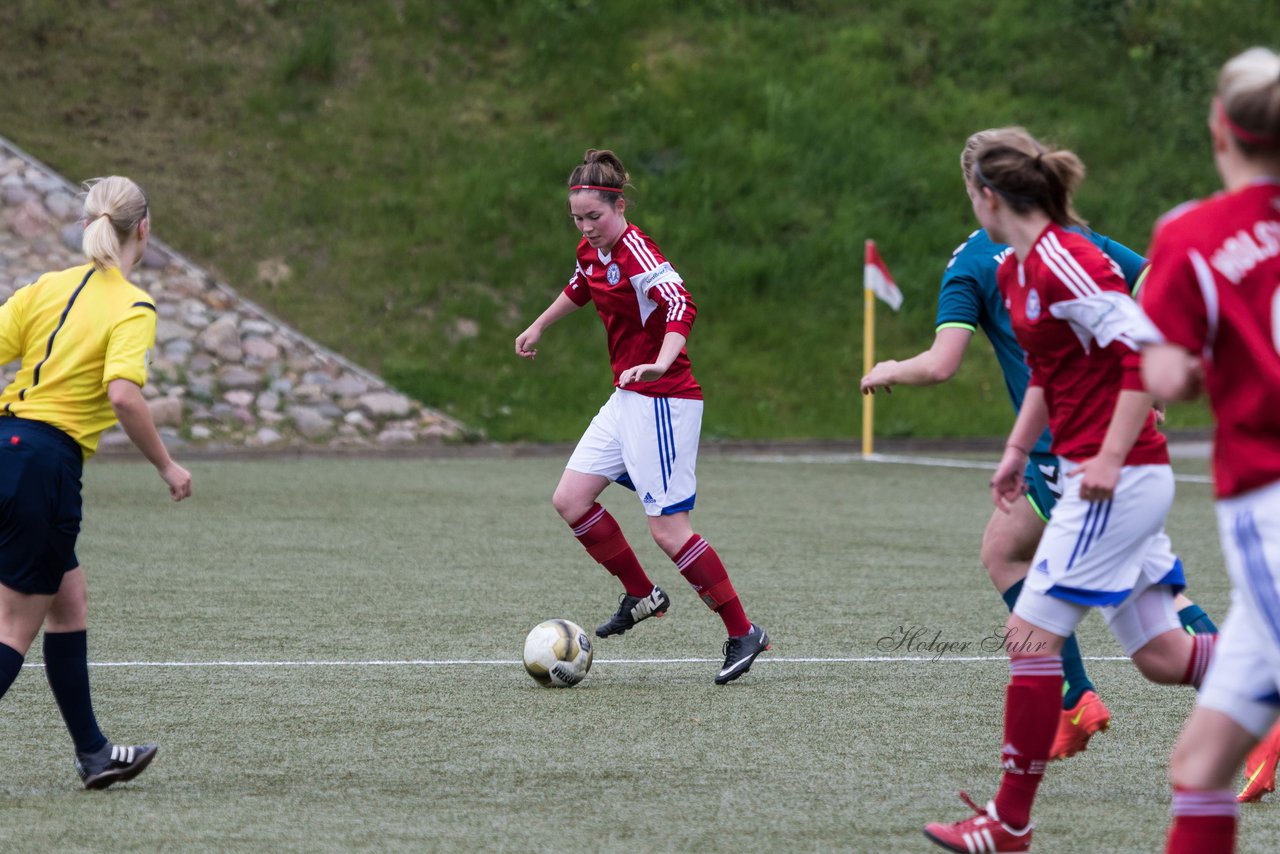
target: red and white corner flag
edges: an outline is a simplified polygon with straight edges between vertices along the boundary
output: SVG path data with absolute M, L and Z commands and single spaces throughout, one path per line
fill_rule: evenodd
M 903 301 L 903 296 L 882 259 L 873 240 L 868 239 L 865 244 L 864 287 L 890 306 L 893 311 L 899 311 Z

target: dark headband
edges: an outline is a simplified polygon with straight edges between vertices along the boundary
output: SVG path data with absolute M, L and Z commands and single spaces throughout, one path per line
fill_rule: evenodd
M 973 175 L 983 185 L 1010 202 L 1043 206 L 1043 201 L 1038 198 L 1008 191 L 996 186 L 983 174 L 979 163 L 976 158 L 973 165 Z

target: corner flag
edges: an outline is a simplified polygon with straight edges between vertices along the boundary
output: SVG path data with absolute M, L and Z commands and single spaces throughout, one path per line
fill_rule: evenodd
M 874 354 L 875 335 L 874 316 L 874 298 L 878 297 L 889 305 L 894 312 L 899 311 L 903 301 L 903 296 L 880 256 L 873 240 L 867 239 L 865 243 L 864 278 L 864 374 L 869 372 L 875 363 Z M 873 451 L 874 419 L 874 403 L 872 395 L 862 395 L 862 450 L 864 458 L 871 458 Z
M 893 311 L 899 311 L 903 301 L 903 296 L 893 279 L 887 267 L 881 258 L 873 240 L 867 239 L 865 246 L 864 279 L 864 287 L 873 292 L 875 296 L 888 304 Z

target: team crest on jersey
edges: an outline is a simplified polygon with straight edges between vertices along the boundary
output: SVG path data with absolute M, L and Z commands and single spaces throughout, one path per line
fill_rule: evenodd
M 618 284 L 621 278 L 621 275 L 619 265 L 615 262 L 609 264 L 606 271 L 606 277 L 609 285 L 614 286 Z
M 1029 291 L 1026 302 L 1026 315 L 1028 319 L 1033 321 L 1037 320 L 1041 312 L 1041 308 L 1040 299 L 1037 292 L 1034 288 Z

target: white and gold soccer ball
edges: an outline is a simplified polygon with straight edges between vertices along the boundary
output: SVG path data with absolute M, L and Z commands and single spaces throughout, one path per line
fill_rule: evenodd
M 552 619 L 540 623 L 530 631 L 525 641 L 523 659 L 526 670 L 539 684 L 548 687 L 570 687 L 581 681 L 590 669 L 593 655 L 591 641 L 581 627 L 570 621 L 562 619 Z

